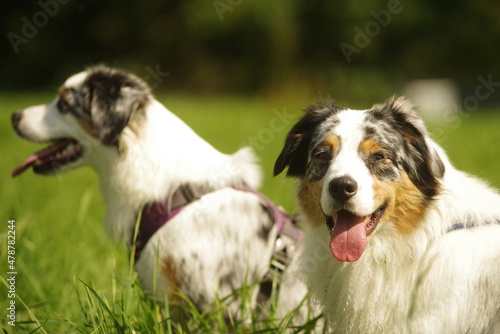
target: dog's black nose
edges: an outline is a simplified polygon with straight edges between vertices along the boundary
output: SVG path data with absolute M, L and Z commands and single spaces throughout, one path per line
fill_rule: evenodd
M 16 129 L 22 118 L 22 113 L 21 111 L 17 111 L 12 114 L 11 119 L 12 124 Z
M 358 187 L 356 181 L 352 178 L 348 176 L 344 176 L 335 178 L 330 182 L 329 187 L 329 192 L 332 197 L 337 200 L 341 202 L 345 202 L 355 195 L 357 191 Z

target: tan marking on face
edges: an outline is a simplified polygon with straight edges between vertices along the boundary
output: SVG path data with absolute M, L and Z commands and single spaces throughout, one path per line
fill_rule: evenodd
M 303 181 L 299 184 L 298 198 L 302 213 L 305 215 L 306 219 L 311 225 L 315 227 L 320 226 L 325 224 L 325 220 L 323 212 L 320 204 L 322 191 L 322 186 L 323 180 L 313 182 Z
M 59 100 L 57 104 L 58 110 L 60 105 L 59 103 L 61 102 L 65 102 L 62 104 L 63 110 L 59 110 L 62 112 L 67 113 L 71 111 L 67 96 L 67 89 L 63 87 L 62 86 L 59 90 Z
M 59 90 L 59 98 L 62 100 L 66 101 L 66 90 L 67 92 L 66 88 L 62 87 Z
M 385 202 L 389 203 L 380 222 L 387 221 L 394 223 L 396 229 L 402 234 L 409 234 L 418 227 L 425 212 L 426 206 L 424 196 L 410 180 L 407 174 L 403 172 L 399 181 L 391 182 L 381 181 L 377 179 L 374 180 L 375 203 L 379 206 Z
M 96 139 L 99 139 L 95 131 L 92 123 L 89 119 L 82 117 L 78 117 L 77 120 L 80 125 L 88 135 Z
M 75 117 L 82 128 L 88 135 L 96 139 L 98 139 L 98 137 L 95 131 L 91 120 L 81 115 L 77 115 L 76 113 L 72 113 L 72 116 Z M 59 91 L 59 99 L 67 103 L 68 103 L 66 95 L 67 93 L 67 89 L 63 87 L 61 87 Z
M 332 152 L 339 149 L 340 147 L 340 141 L 338 136 L 336 135 L 330 135 L 326 137 L 322 144 L 324 146 L 331 146 L 332 148 Z
M 378 143 L 378 142 L 371 138 L 364 140 L 359 146 L 359 150 L 362 154 L 366 154 L 374 151 L 381 150 L 382 148 Z

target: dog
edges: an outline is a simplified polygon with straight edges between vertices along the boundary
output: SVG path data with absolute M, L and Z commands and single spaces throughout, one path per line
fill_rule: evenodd
M 287 261 L 272 260 L 284 256 L 292 257 L 302 232 L 290 222 L 290 217 L 256 190 L 261 183 L 261 174 L 252 149 L 246 147 L 231 155 L 221 153 L 199 136 L 188 126 L 153 97 L 150 87 L 131 73 L 98 65 L 70 77 L 59 90 L 57 97 L 49 104 L 31 107 L 14 113 L 11 118 L 14 129 L 22 138 L 39 143 L 48 143 L 49 147 L 33 154 L 11 174 L 16 177 L 31 167 L 36 174 L 49 175 L 60 173 L 82 166 L 91 166 L 99 175 L 100 187 L 107 209 L 105 219 L 106 227 L 111 235 L 127 244 L 135 258 L 135 268 L 144 290 L 159 301 L 181 302 L 185 295 L 201 311 L 207 310 L 219 298 L 233 300 L 227 307 L 228 316 L 235 317 L 240 309 L 241 298 L 232 295 L 245 284 L 251 287 L 250 306 L 256 307 L 257 299 L 264 300 L 271 292 L 262 281 L 271 273 L 282 272 Z M 294 278 L 286 278 L 280 291 L 295 291 L 298 300 L 306 295 L 306 288 Z M 296 306 L 283 305 L 279 314 L 285 314 Z
M 430 136 L 414 107 L 403 97 L 394 97 L 367 110 L 354 110 L 338 106 L 332 101 L 320 102 L 309 107 L 287 135 L 284 146 L 275 164 L 274 174 L 278 175 L 286 169 L 286 175 L 297 179 L 299 205 L 307 223 L 303 252 L 299 260 L 303 278 L 313 297 L 323 308 L 331 333 L 500 333 L 500 195 L 485 183 L 453 167 L 444 151 Z

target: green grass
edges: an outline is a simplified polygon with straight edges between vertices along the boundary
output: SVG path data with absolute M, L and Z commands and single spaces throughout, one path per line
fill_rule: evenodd
M 125 247 L 115 242 L 106 234 L 102 223 L 105 209 L 99 193 L 97 176 L 89 169 L 81 169 L 54 177 L 35 176 L 29 171 L 15 179 L 10 179 L 10 172 L 40 146 L 18 139 L 10 127 L 9 119 L 11 111 L 52 100 L 52 93 L 0 95 L 0 136 L 3 161 L 0 167 L 0 243 L 2 251 L 0 258 L 0 326 L 8 333 L 36 332 L 41 333 L 198 333 L 211 332 L 216 325 L 220 332 L 237 333 L 246 332 L 281 332 L 288 324 L 271 320 L 263 322 L 252 315 L 253 322 L 227 324 L 222 317 L 223 300 L 212 312 L 200 314 L 192 307 L 187 309 L 190 320 L 177 322 L 169 321 L 171 308 L 161 308 L 146 297 L 138 285 Z M 226 153 L 234 152 L 245 143 L 252 143 L 260 158 L 264 175 L 263 192 L 273 200 L 283 205 L 290 211 L 295 211 L 294 187 L 291 181 L 284 181 L 282 176 L 272 179 L 272 167 L 281 147 L 285 134 L 293 124 L 293 119 L 281 119 L 276 117 L 276 110 L 290 112 L 295 118 L 300 116 L 300 110 L 311 101 L 262 100 L 249 98 L 221 99 L 201 99 L 172 96 L 159 99 L 218 149 Z M 436 138 L 447 150 L 456 166 L 488 180 L 496 187 L 500 187 L 499 131 L 500 113 L 491 111 L 474 114 L 460 123 L 435 124 L 431 127 L 436 134 Z M 9 219 L 16 219 L 16 288 L 17 326 L 13 328 L 7 326 L 6 310 L 8 303 L 6 283 L 7 274 L 7 223 Z

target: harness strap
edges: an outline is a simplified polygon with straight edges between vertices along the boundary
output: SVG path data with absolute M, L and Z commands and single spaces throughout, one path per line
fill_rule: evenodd
M 475 222 L 467 221 L 469 222 L 460 222 L 453 225 L 449 228 L 448 227 L 447 232 L 450 232 L 462 229 L 472 228 L 481 226 L 485 225 L 494 224 L 500 224 L 500 221 L 492 222 L 487 222 L 484 224 L 479 224 Z
M 472 222 L 465 222 L 463 223 L 457 223 L 453 225 L 449 228 L 448 228 L 447 232 L 451 232 L 456 230 L 468 228 L 472 228 L 478 226 L 476 223 Z
M 196 188 L 186 185 L 178 188 L 174 193 L 171 198 L 168 198 L 161 202 L 148 203 L 143 207 L 141 217 L 137 238 L 135 241 L 135 261 L 138 260 L 142 251 L 150 239 L 159 229 L 183 210 L 185 206 L 199 198 L 205 194 L 210 192 L 203 188 Z M 131 240 L 132 245 L 135 240 Z
M 139 229 L 137 237 L 135 241 L 135 260 L 138 260 L 142 251 L 150 239 L 159 229 L 183 210 L 188 205 L 205 195 L 215 190 L 204 187 L 194 187 L 189 185 L 185 185 L 178 188 L 171 197 L 161 202 L 149 203 L 143 207 Z M 287 240 L 288 248 L 295 247 L 296 243 L 302 241 L 302 232 L 287 214 L 262 194 L 252 188 L 245 186 L 232 186 L 233 189 L 254 194 L 261 200 L 269 211 L 274 222 L 277 226 L 278 230 L 278 236 L 274 253 L 277 257 L 283 247 L 281 244 L 280 237 L 292 239 L 292 241 Z M 278 267 L 286 266 L 286 261 L 282 260 L 282 265 Z M 132 245 L 134 240 L 130 240 Z
M 282 232 L 285 226 L 286 222 L 290 221 L 290 217 L 274 203 L 272 202 L 265 196 L 261 193 L 249 187 L 241 187 L 235 186 L 234 189 L 254 194 L 259 197 L 269 210 L 274 221 L 278 228 L 278 233 Z
M 278 285 L 281 281 L 281 275 L 285 270 L 288 265 L 291 258 L 291 254 L 301 245 L 303 237 L 303 231 L 297 226 L 298 216 L 291 217 L 287 214 L 274 203 L 262 194 L 249 187 L 234 187 L 234 189 L 252 193 L 258 196 L 270 211 L 272 217 L 277 227 L 277 235 L 270 265 L 259 286 L 259 292 L 257 296 L 257 303 L 263 303 L 270 300 L 273 288 L 273 281 L 277 279 Z
M 286 269 L 291 259 L 294 252 L 301 247 L 303 238 L 303 231 L 299 228 L 297 223 L 301 221 L 300 216 L 295 215 L 285 220 L 282 230 L 278 232 L 277 238 L 276 238 L 272 257 L 270 265 L 260 284 L 260 288 L 257 297 L 257 302 L 260 303 L 268 302 L 271 298 L 273 287 L 273 282 L 276 282 L 278 286 L 280 286 L 282 275 Z

